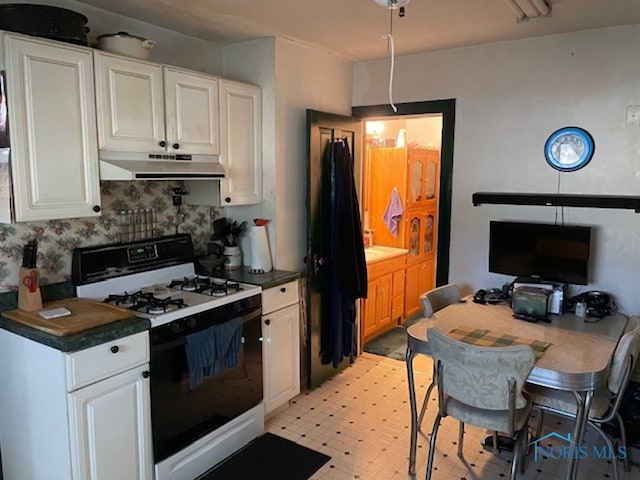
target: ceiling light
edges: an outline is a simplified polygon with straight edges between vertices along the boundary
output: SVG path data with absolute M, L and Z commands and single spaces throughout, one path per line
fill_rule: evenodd
M 517 23 L 528 21 L 535 18 L 551 16 L 551 8 L 547 1 L 548 0 L 505 0 L 505 2 L 515 16 Z
M 376 3 L 380 5 L 389 9 L 397 9 L 401 7 L 406 5 L 411 0 L 374 0 Z

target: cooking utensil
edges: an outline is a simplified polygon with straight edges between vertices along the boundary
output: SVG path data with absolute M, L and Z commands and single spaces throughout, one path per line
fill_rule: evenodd
M 0 8 L 0 29 L 81 45 L 88 46 L 87 34 L 90 30 L 86 25 L 88 18 L 77 12 L 63 8 L 45 5 L 29 4 L 2 4 Z
M 97 37 L 98 43 L 100 49 L 110 52 L 144 60 L 148 58 L 152 49 L 156 44 L 156 42 L 139 36 L 129 34 L 128 32 L 117 32 L 119 33 L 104 34 Z

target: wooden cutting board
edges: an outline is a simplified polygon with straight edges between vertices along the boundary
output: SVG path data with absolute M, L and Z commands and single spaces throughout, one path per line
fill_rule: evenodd
M 43 306 L 43 311 L 59 307 L 64 307 L 71 311 L 70 315 L 47 319 L 39 315 L 39 311 L 28 312 L 18 309 L 2 312 L 3 316 L 17 322 L 56 336 L 65 336 L 110 323 L 132 317 L 134 313 L 130 310 L 109 304 L 93 300 L 80 298 L 70 298 L 48 303 Z

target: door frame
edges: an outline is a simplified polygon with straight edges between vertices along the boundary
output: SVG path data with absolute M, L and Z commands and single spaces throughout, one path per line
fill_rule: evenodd
M 362 106 L 352 107 L 352 116 L 366 122 L 368 118 L 411 116 L 430 114 L 442 114 L 442 121 L 440 187 L 438 214 L 438 237 L 436 259 L 436 286 L 446 285 L 449 281 L 451 221 L 453 170 L 453 158 L 455 123 L 455 115 L 456 99 L 441 100 L 401 103 L 396 104 L 397 111 L 393 110 L 389 104 Z

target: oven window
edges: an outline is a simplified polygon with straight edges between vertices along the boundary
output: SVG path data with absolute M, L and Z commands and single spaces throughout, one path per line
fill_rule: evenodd
M 215 310 L 196 315 L 190 322 L 199 326 L 195 329 L 190 328 L 188 333 L 167 324 L 162 335 L 151 333 L 151 400 L 154 455 L 156 463 L 172 455 L 200 438 L 252 408 L 262 401 L 263 393 L 262 349 L 261 342 L 261 324 L 259 312 L 242 320 L 243 340 L 238 350 L 238 362 L 236 366 L 210 376 L 205 376 L 198 386 L 190 389 L 190 378 L 185 347 L 187 334 L 220 322 L 220 318 L 213 314 Z

